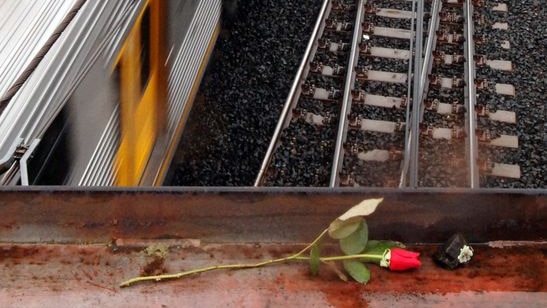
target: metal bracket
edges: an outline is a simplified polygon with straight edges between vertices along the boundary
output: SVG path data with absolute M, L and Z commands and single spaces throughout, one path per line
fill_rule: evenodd
M 27 186 L 29 185 L 28 174 L 27 162 L 40 142 L 40 139 L 34 139 L 29 146 L 23 143 L 24 138 L 18 138 L 10 148 L 11 149 L 7 152 L 10 153 L 0 160 L 0 172 L 5 174 L 0 181 L 0 184 L 5 185 L 13 180 L 17 172 L 17 161 L 19 164 L 19 170 L 21 182 L 22 185 Z
M 7 154 L 3 155 L 5 156 L 0 158 L 0 174 L 4 173 L 5 172 L 10 169 L 15 159 L 15 155 L 12 153 L 16 153 L 17 150 L 22 143 L 24 139 L 20 137 L 13 142 L 13 143 L 7 152 Z
M 27 162 L 40 142 L 40 139 L 35 139 L 31 142 L 30 146 L 25 146 L 25 150 L 19 160 L 20 171 L 21 179 L 21 185 L 24 186 L 29 186 L 28 167 Z

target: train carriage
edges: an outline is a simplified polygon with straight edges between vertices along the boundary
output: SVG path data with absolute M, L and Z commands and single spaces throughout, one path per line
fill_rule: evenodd
M 0 65 L 0 180 L 2 184 L 96 185 L 160 185 L 164 178 L 220 27 L 222 0 L 194 1 L 172 0 L 131 0 L 82 1 L 50 0 L 37 2 L 30 0 L 8 0 L 0 3 L 1 26 Z M 26 79 L 25 74 L 29 69 L 33 71 Z M 34 68 L 29 64 L 33 61 L 39 64 Z M 36 57 L 41 52 L 46 55 L 42 58 Z

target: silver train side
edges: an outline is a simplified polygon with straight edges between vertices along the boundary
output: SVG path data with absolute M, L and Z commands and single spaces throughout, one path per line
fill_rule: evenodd
M 0 185 L 71 185 L 92 186 L 115 185 L 161 185 L 165 176 L 210 54 L 220 28 L 221 0 L 192 1 L 176 0 L 165 1 L 159 0 L 108 0 L 104 1 L 86 1 L 34 71 L 0 113 Z M 32 1 L 7 0 L 0 5 L 0 16 L 3 21 L 0 46 L 0 69 L 4 72 L 0 82 L 0 97 L 4 96 L 9 88 L 22 73 L 37 51 L 50 36 L 53 30 L 76 2 L 63 0 Z M 155 34 L 138 25 L 161 17 L 165 55 L 162 68 L 167 76 L 165 102 L 152 102 L 162 105 L 164 109 L 153 107 L 161 124 L 157 131 L 136 133 L 127 130 L 122 120 L 135 122 L 133 129 L 139 129 L 141 117 L 124 111 L 124 88 L 150 87 L 150 84 L 127 84 L 120 75 L 132 77 L 130 73 L 120 73 L 118 62 L 129 51 L 128 42 L 134 33 L 137 37 Z M 132 147 L 121 150 L 125 134 L 150 139 L 151 147 L 142 155 L 141 162 L 133 165 L 127 163 L 123 156 L 131 156 L 142 149 L 139 139 Z M 146 9 L 155 5 L 163 6 L 163 15 L 146 14 Z M 146 46 L 134 53 L 140 59 L 146 56 Z M 141 64 L 141 76 L 153 69 Z M 122 181 L 125 170 L 129 170 L 134 174 Z M 131 103 L 142 109 L 142 104 L 137 100 Z

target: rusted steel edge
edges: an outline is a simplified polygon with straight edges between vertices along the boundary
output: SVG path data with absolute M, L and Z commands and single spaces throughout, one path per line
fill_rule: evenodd
M 32 243 L 37 242 L 80 243 L 103 243 L 118 239 L 198 239 L 205 242 L 227 243 L 231 242 L 300 243 L 309 241 L 336 217 L 363 199 L 382 196 L 386 199 L 369 220 L 371 236 L 378 239 L 386 238 L 413 243 L 439 243 L 445 241 L 453 232 L 463 232 L 471 242 L 506 241 L 542 241 L 547 233 L 547 205 L 546 190 L 456 190 L 424 189 L 420 190 L 388 189 L 342 189 L 211 188 L 201 187 L 197 188 L 127 189 L 89 189 L 33 187 L 0 188 L 0 242 Z

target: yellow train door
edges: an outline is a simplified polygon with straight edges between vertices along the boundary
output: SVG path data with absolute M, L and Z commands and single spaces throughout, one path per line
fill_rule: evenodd
M 121 136 L 119 149 L 116 156 L 116 185 L 123 186 L 134 186 L 139 184 L 158 135 L 165 123 L 167 98 L 167 71 L 165 67 L 165 18 L 163 0 L 148 0 L 139 15 L 125 42 L 119 55 L 117 63 L 120 83 L 120 128 Z

